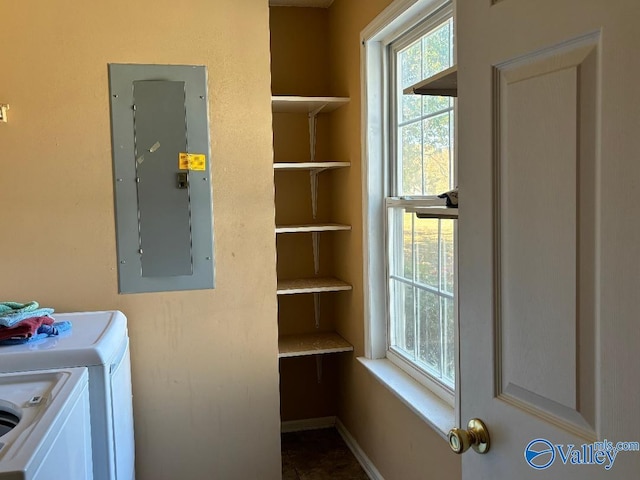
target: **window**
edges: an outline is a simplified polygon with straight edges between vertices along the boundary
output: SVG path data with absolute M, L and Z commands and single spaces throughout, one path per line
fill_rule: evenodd
M 456 186 L 454 146 L 454 119 L 455 107 L 453 98 L 402 94 L 403 89 L 454 65 L 454 29 L 451 5 L 433 8 L 420 24 L 379 36 L 383 61 L 377 61 L 374 54 L 367 58 L 369 72 L 373 72 L 372 65 L 377 63 L 386 78 L 367 77 L 367 90 L 378 86 L 383 93 L 381 103 L 374 112 L 368 111 L 368 124 L 380 124 L 380 133 L 383 138 L 377 149 L 374 129 L 370 129 L 367 143 L 368 181 L 368 206 L 369 232 L 367 270 L 372 291 L 386 292 L 384 304 L 385 318 L 376 323 L 376 312 L 382 304 L 369 300 L 369 312 L 371 316 L 372 343 L 376 343 L 375 331 L 382 323 L 384 330 L 384 346 L 372 347 L 372 358 L 385 357 L 452 405 L 456 370 L 456 281 L 455 220 L 434 218 L 420 219 L 411 211 L 416 207 L 443 203 L 437 195 Z M 372 236 L 379 233 L 386 241 L 381 250 Z M 366 98 L 370 109 L 376 97 L 371 95 Z M 372 212 L 383 217 L 379 225 Z M 375 116 L 377 111 L 385 116 L 379 121 Z M 379 279 L 372 278 L 375 271 Z M 383 190 L 377 192 L 374 185 Z M 376 169 L 378 160 L 382 165 Z
M 400 37 L 389 45 L 390 104 L 391 108 L 388 194 L 386 198 L 388 255 L 387 259 L 388 305 L 388 358 L 400 366 L 413 369 L 446 391 L 453 392 L 455 381 L 455 219 L 419 219 L 406 209 L 434 202 L 436 195 L 455 187 L 454 137 L 454 103 L 453 98 L 402 94 L 403 89 L 448 68 L 453 65 L 453 20 L 449 11 L 429 19 L 420 27 Z

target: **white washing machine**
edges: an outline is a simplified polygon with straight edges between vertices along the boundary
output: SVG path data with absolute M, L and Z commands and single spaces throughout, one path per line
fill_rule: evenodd
M 39 371 L 22 373 L 0 374 L 0 480 L 84 480 L 93 478 L 91 444 L 89 393 L 88 386 L 88 373 L 86 368 Z
M 35 370 L 77 367 L 88 367 L 93 463 L 93 479 L 98 480 L 134 480 L 134 442 L 129 343 L 126 317 L 118 311 L 54 314 L 56 321 L 71 321 L 72 331 L 57 336 L 26 344 L 0 347 L 0 372 L 21 372 Z

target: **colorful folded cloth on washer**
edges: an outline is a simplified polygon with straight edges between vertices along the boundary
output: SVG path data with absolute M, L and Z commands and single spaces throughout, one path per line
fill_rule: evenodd
M 7 314 L 17 313 L 31 311 L 35 310 L 39 308 L 39 304 L 34 301 L 23 304 L 23 303 L 14 302 L 8 301 L 10 302 L 0 302 L 0 316 Z
M 54 319 L 48 316 L 40 316 L 38 317 L 32 317 L 19 322 L 11 327 L 0 327 L 0 340 L 11 338 L 30 338 L 38 333 L 40 328 L 44 325 L 49 326 L 54 323 Z
M 52 336 L 57 336 L 67 332 L 70 332 L 72 328 L 71 322 L 67 321 L 60 322 L 56 322 L 51 325 L 43 325 L 38 329 L 38 333 L 30 338 L 9 338 L 4 340 L 0 340 L 0 346 L 9 346 L 36 342 Z
M 36 308 L 32 310 L 19 310 L 11 312 L 12 311 L 7 311 L 4 313 L 0 313 L 0 326 L 11 327 L 24 320 L 35 317 L 50 316 L 55 310 L 51 308 Z
M 45 334 L 49 336 L 55 336 L 59 334 L 59 330 L 53 323 L 49 325 L 48 324 L 44 324 L 39 327 L 37 331 L 37 334 Z

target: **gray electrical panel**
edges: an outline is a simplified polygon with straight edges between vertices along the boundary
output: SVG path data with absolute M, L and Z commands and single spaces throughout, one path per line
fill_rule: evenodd
M 117 242 L 119 293 L 128 293 L 214 288 L 213 225 L 210 172 L 209 133 L 207 108 L 206 68 L 198 66 L 109 64 L 109 71 L 114 184 Z

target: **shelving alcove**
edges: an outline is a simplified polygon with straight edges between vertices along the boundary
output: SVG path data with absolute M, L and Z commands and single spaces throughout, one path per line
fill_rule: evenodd
M 321 114 L 331 112 L 347 104 L 350 99 L 343 97 L 272 96 L 272 112 L 279 113 L 307 114 L 309 126 L 309 161 L 293 162 L 274 162 L 274 172 L 293 171 L 308 171 L 310 178 L 312 212 L 312 221 L 302 224 L 280 224 L 276 226 L 276 234 L 311 234 L 314 262 L 314 276 L 309 278 L 278 279 L 277 292 L 278 296 L 307 294 L 312 294 L 314 301 L 314 315 L 316 331 L 292 335 L 280 334 L 279 339 L 279 358 L 286 358 L 316 355 L 318 382 L 321 376 L 321 355 L 353 351 L 353 346 L 336 332 L 320 332 L 320 294 L 352 290 L 352 285 L 337 278 L 320 276 L 320 258 L 319 247 L 321 234 L 352 230 L 350 225 L 335 223 L 316 223 L 318 196 L 318 176 L 327 171 L 350 167 L 350 162 L 330 161 L 316 161 L 317 116 Z

